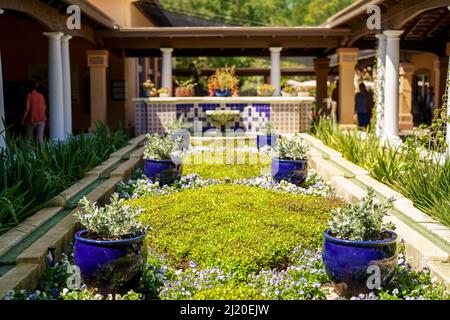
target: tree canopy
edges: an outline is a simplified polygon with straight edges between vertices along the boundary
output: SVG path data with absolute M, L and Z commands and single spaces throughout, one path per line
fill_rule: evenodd
M 167 10 L 181 12 L 190 15 L 197 16 L 212 20 L 224 22 L 234 25 L 246 25 L 289 26 L 318 25 L 323 23 L 331 16 L 355 1 L 356 0 L 160 0 L 161 3 Z

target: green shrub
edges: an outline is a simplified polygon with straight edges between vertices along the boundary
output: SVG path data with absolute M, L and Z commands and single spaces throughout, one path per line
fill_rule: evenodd
M 135 236 L 141 233 L 143 229 L 139 217 L 142 212 L 142 208 L 132 208 L 129 204 L 125 204 L 123 199 L 119 199 L 119 196 L 116 192 L 111 198 L 111 203 L 103 207 L 98 207 L 96 202 L 91 202 L 85 197 L 79 201 L 83 209 L 78 211 L 75 215 L 78 221 L 94 236 L 98 237 L 103 240 L 120 239 L 129 236 Z
M 165 160 L 169 160 L 173 158 L 179 156 L 178 148 L 180 141 L 176 140 L 173 140 L 171 135 L 164 137 L 157 134 L 147 134 L 146 139 L 147 137 L 147 142 L 145 146 L 144 153 L 144 159 Z
M 245 276 L 262 268 L 283 268 L 287 262 L 289 253 L 300 244 L 314 248 L 320 247 L 322 243 L 322 233 L 330 216 L 330 210 L 342 204 L 339 200 L 294 195 L 265 190 L 259 188 L 224 184 L 183 191 L 174 194 L 152 197 L 144 197 L 130 202 L 145 209 L 142 217 L 144 224 L 151 225 L 153 230 L 148 237 L 149 244 L 157 253 L 164 253 L 183 269 L 190 261 L 194 261 L 201 267 L 219 267 L 226 271 L 239 272 Z
M 343 208 L 338 208 L 332 211 L 333 218 L 329 223 L 331 233 L 337 238 L 347 240 L 358 241 L 383 240 L 383 233 L 388 229 L 392 230 L 396 227 L 391 223 L 384 223 L 383 218 L 388 214 L 388 210 L 391 205 L 391 201 L 384 203 L 377 203 L 375 200 L 375 194 L 374 189 L 370 188 L 367 196 L 362 199 L 359 203 L 352 203 Z
M 276 152 L 279 158 L 285 160 L 307 160 L 308 145 L 301 137 L 298 133 L 293 136 L 289 137 L 283 137 L 285 136 L 280 137 L 278 144 L 276 148 Z
M 188 131 L 192 128 L 193 124 L 188 122 L 185 122 L 184 119 L 184 115 L 181 115 L 180 117 L 175 120 L 171 122 L 170 122 L 166 125 L 168 130 L 168 135 L 171 135 L 180 131 Z

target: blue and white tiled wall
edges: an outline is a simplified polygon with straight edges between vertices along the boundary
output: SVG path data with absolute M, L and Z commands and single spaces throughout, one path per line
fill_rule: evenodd
M 248 132 L 260 132 L 269 120 L 274 124 L 279 133 L 287 133 L 308 132 L 311 123 L 312 113 L 312 106 L 311 102 L 298 102 L 294 103 L 273 103 L 269 104 L 247 103 L 200 103 L 178 104 L 156 104 L 136 103 L 136 124 L 135 129 L 137 135 L 151 132 L 164 133 L 167 129 L 167 124 L 175 120 L 183 114 L 186 121 L 196 125 L 201 124 L 201 129 L 205 131 L 216 127 L 206 113 L 209 110 L 222 109 L 237 110 L 241 111 L 239 119 L 237 117 L 235 122 L 228 125 L 227 129 L 241 129 Z
M 215 128 L 215 123 L 205 114 L 209 110 L 240 110 L 240 118 L 236 117 L 236 121 L 227 125 L 226 129 L 235 129 L 233 130 L 241 129 L 245 131 L 256 132 L 262 131 L 261 130 L 270 119 L 270 104 L 246 104 L 248 103 L 225 104 L 211 103 L 213 104 L 196 103 L 192 104 L 177 104 L 176 107 L 177 118 L 183 115 L 186 122 L 192 123 L 197 122 L 201 122 L 203 131 Z

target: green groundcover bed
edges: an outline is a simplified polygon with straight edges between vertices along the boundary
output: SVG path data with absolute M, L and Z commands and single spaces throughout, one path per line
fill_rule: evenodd
M 183 175 L 198 174 L 203 178 L 218 179 L 222 180 L 227 178 L 232 180 L 236 179 L 256 177 L 262 174 L 269 174 L 271 160 L 270 156 L 265 154 L 245 151 L 228 151 L 205 152 L 195 155 L 189 155 L 183 158 Z
M 330 210 L 342 204 L 339 200 L 309 196 L 302 196 L 276 192 L 254 187 L 223 184 L 197 189 L 193 189 L 169 195 L 153 197 L 146 197 L 131 201 L 145 209 L 143 220 L 153 228 L 148 237 L 148 242 L 152 249 L 159 253 L 165 253 L 178 267 L 185 269 L 191 260 L 201 267 L 219 267 L 224 270 L 237 272 L 243 275 L 263 269 L 284 269 L 288 261 L 288 257 L 292 250 L 300 245 L 316 249 L 322 244 L 322 233 L 330 216 Z
M 329 298 L 331 284 L 325 271 L 320 252 L 323 241 L 322 233 L 330 216 L 331 209 L 345 204 L 333 196 L 320 178 L 310 173 L 303 191 L 287 185 L 277 184 L 258 176 L 269 166 L 261 163 L 240 165 L 212 164 L 194 165 L 185 162 L 183 168 L 185 175 L 197 171 L 204 174 L 203 178 L 193 175 L 183 177 L 185 181 L 168 188 L 159 186 L 136 173 L 134 178 L 117 190 L 126 201 L 144 209 L 142 220 L 150 229 L 147 234 L 148 256 L 139 285 L 128 292 L 99 293 L 96 288 L 84 286 L 78 289 L 66 289 L 68 277 L 67 268 L 74 263 L 71 253 L 54 266 L 47 268 L 40 282 L 39 289 L 32 293 L 23 290 L 9 293 L 5 299 L 31 300 L 52 299 L 74 300 L 205 299 L 296 299 L 324 299 Z M 378 291 L 352 298 L 363 299 L 449 299 L 442 285 L 432 281 L 429 272 L 416 272 L 408 264 L 401 253 L 391 285 Z

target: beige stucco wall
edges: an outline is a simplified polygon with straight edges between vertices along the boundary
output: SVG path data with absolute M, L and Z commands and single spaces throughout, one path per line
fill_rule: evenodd
M 435 65 L 438 60 L 438 58 L 435 54 L 431 53 L 421 53 L 414 56 L 410 59 L 410 63 L 414 66 L 414 74 L 423 73 L 428 73 L 430 77 L 430 85 L 434 87 L 435 93 L 435 100 L 436 106 L 439 102 L 440 98 L 440 94 L 436 88 L 436 83 L 438 75 L 436 74 Z
M 124 72 L 127 85 L 127 100 L 125 103 L 125 115 L 124 119 L 125 123 L 125 127 L 134 131 L 135 121 L 135 107 L 134 103 L 132 99 L 135 97 L 138 90 L 137 77 L 137 58 L 125 58 Z
M 133 4 L 134 0 L 89 0 L 90 4 L 91 3 L 115 20 L 118 25 L 122 27 L 150 27 L 154 26 Z

